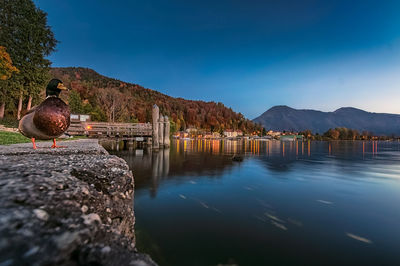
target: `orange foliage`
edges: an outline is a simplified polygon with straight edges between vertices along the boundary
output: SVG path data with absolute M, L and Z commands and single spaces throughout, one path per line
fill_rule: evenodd
M 5 47 L 4 46 L 0 46 L 0 79 L 3 80 L 10 78 L 13 72 L 19 72 L 19 71 L 14 65 L 13 67 L 12 61 L 9 54 L 7 52 Z

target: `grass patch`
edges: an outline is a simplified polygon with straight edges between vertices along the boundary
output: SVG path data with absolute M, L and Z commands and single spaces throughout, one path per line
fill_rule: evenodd
M 22 135 L 21 133 L 13 132 L 0 131 L 0 145 L 7 145 L 21 143 L 28 143 L 32 141 L 28 138 Z M 66 141 L 82 139 L 86 139 L 88 137 L 84 136 L 75 136 L 71 138 L 61 139 L 57 139 L 57 141 Z M 42 140 L 37 140 L 37 142 L 40 142 Z
M 29 138 L 27 138 L 19 133 L 12 132 L 0 131 L 0 145 L 6 145 L 18 143 L 27 143 L 31 142 Z

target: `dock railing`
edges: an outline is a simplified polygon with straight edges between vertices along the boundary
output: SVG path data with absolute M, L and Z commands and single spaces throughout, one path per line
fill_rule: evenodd
M 71 124 L 67 131 L 68 134 L 73 135 L 85 135 L 89 137 L 95 137 L 99 138 L 104 137 L 139 137 L 152 136 L 152 125 L 149 123 L 120 123 L 98 122 L 71 122 Z

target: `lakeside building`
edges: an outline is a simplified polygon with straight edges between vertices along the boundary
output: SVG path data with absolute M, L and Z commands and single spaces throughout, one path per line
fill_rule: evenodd
M 71 123 L 72 122 L 87 122 L 91 121 L 91 116 L 86 114 L 70 114 Z
M 269 130 L 267 133 L 268 136 L 274 137 L 278 137 L 282 135 L 282 132 L 278 131 Z
M 216 132 L 206 132 L 199 130 L 191 130 L 190 132 L 184 131 L 179 131 L 174 133 L 173 137 L 176 138 L 189 138 L 208 139 L 216 139 L 221 137 L 220 133 Z
M 223 134 L 224 136 L 230 138 L 234 138 L 239 136 L 243 136 L 243 132 L 240 130 L 234 130 L 228 129 L 223 132 Z
M 207 132 L 203 134 L 202 133 L 202 138 L 209 139 L 219 139 L 221 136 L 222 135 L 218 132 Z

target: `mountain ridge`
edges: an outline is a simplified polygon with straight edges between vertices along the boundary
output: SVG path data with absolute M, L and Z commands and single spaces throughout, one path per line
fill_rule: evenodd
M 310 109 L 295 109 L 285 105 L 279 105 L 270 108 L 259 116 L 251 121 L 259 123 L 267 129 L 279 131 L 287 130 L 288 131 L 302 131 L 308 129 L 315 133 L 322 134 L 331 128 L 344 127 L 351 129 L 355 129 L 359 131 L 368 131 L 378 135 L 392 135 L 390 134 L 400 135 L 400 114 L 380 113 L 370 112 L 353 107 L 342 107 L 330 112 L 326 112 Z

